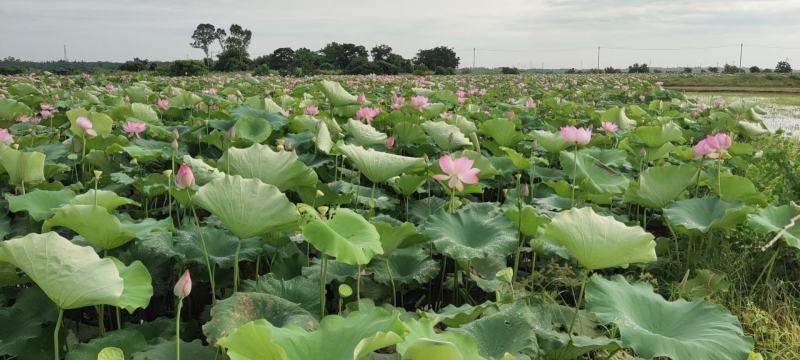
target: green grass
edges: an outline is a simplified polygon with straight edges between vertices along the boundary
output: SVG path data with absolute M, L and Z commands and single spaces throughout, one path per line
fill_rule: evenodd
M 800 89 L 800 74 L 783 74 L 770 73 L 766 74 L 706 74 L 702 75 L 694 74 L 671 75 L 663 79 L 666 87 L 712 87 L 753 88 L 757 90 L 768 88 L 784 89 L 789 88 Z

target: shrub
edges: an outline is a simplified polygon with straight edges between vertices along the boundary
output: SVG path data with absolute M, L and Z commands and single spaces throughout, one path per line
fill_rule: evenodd
M 204 62 L 196 60 L 175 60 L 170 69 L 170 75 L 177 76 L 192 76 L 201 75 L 207 73 L 208 69 L 204 63 Z
M 501 69 L 501 73 L 504 74 L 520 74 L 520 70 L 514 67 L 502 67 Z
M 761 69 L 757 66 L 752 66 L 749 68 L 749 72 L 752 73 L 760 73 L 761 71 Z
M 775 72 L 780 73 L 790 73 L 792 72 L 792 68 L 787 59 L 787 60 L 780 61 L 776 66 L 775 71 Z

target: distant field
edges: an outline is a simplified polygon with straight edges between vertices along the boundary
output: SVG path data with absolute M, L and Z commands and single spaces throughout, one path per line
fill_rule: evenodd
M 747 92 L 751 91 L 786 92 L 800 92 L 800 74 L 779 74 L 772 73 L 768 74 L 740 74 L 688 75 L 675 75 L 667 77 L 663 79 L 666 87 L 680 90 L 693 91 L 724 91 Z

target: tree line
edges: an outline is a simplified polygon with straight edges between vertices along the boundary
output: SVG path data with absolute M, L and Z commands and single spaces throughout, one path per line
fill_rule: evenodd
M 419 50 L 413 59 L 407 59 L 395 53 L 390 46 L 383 44 L 375 46 L 368 50 L 365 46 L 348 43 L 331 42 L 321 49 L 315 51 L 304 47 L 296 49 L 285 47 L 275 49 L 272 53 L 259 56 L 251 59 L 248 50 L 252 37 L 252 32 L 234 23 L 228 30 L 204 23 L 197 26 L 192 35 L 190 46 L 204 52 L 203 64 L 209 69 L 217 71 L 235 71 L 254 70 L 258 75 L 276 71 L 282 75 L 291 75 L 300 76 L 321 73 L 370 74 L 426 73 L 431 72 L 439 74 L 453 74 L 461 61 L 452 48 L 444 46 Z M 211 54 L 215 48 L 219 50 L 215 60 Z

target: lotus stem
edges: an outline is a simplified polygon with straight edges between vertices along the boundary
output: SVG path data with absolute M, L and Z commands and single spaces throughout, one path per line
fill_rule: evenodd
M 98 330 L 100 335 L 103 336 L 105 335 L 105 323 L 104 305 L 100 305 L 95 307 L 96 311 L 98 315 Z
M 694 197 L 698 197 L 697 196 L 699 192 L 699 186 L 703 162 L 702 158 L 701 157 L 698 161 L 698 168 L 696 178 L 695 190 Z
M 518 217 L 517 221 L 518 225 L 518 242 L 516 251 L 514 259 L 514 264 L 512 278 L 512 282 L 517 279 L 517 274 L 519 267 L 522 245 L 524 240 L 524 236 L 521 231 L 522 221 L 522 212 L 521 210 L 522 206 L 521 183 L 521 177 L 517 177 L 517 203 Z M 513 287 L 512 292 L 513 294 Z
M 327 256 L 323 253 L 321 257 L 321 264 L 320 283 L 319 287 L 320 297 L 320 319 L 325 316 L 325 306 L 326 302 L 325 291 L 326 278 L 327 266 Z M 340 305 L 340 312 L 341 310 L 341 303 Z
M 176 339 L 175 337 L 176 345 L 176 360 L 180 360 L 180 341 L 181 343 L 180 336 L 180 316 L 182 308 L 182 298 L 179 298 L 175 316 L 176 322 L 175 326 L 176 334 Z
M 359 264 L 357 269 L 357 273 L 356 296 L 357 303 L 360 302 L 361 279 L 362 266 L 363 265 Z
M 115 307 L 116 313 L 117 329 L 120 330 L 122 329 L 121 312 L 119 307 Z
M 385 258 L 385 263 L 386 267 L 389 277 L 392 289 L 392 294 L 393 306 L 397 307 L 396 296 L 396 288 L 394 278 L 391 270 L 388 256 L 386 257 Z
M 718 190 L 718 194 L 720 199 L 721 199 L 723 195 L 722 196 L 721 177 L 722 160 L 720 157 L 717 162 L 717 170 Z
M 54 359 L 58 360 L 60 359 L 59 336 L 60 328 L 62 324 L 64 310 L 58 307 L 58 314 L 57 321 L 55 327 L 53 336 L 54 350 Z
M 234 272 L 233 293 L 237 292 L 238 288 L 239 281 L 240 275 L 239 258 L 241 243 L 241 239 L 239 239 L 238 243 L 237 241 L 237 246 L 234 258 Z
M 584 297 L 585 290 L 585 286 L 587 282 L 588 278 L 588 273 L 583 272 L 583 276 L 583 280 L 582 280 L 580 292 L 578 300 L 575 305 L 575 311 L 568 332 L 569 340 L 570 338 L 569 342 L 571 345 L 573 341 L 572 334 L 579 312 L 580 307 Z
M 574 150 L 574 161 L 573 174 L 571 190 L 571 207 L 575 207 L 575 193 L 577 174 L 578 152 L 578 146 L 576 143 Z
M 196 224 L 196 230 L 199 238 L 200 238 L 203 249 L 205 260 L 209 274 L 210 288 L 211 286 L 212 303 L 216 303 L 215 290 L 216 292 L 214 270 L 211 265 L 206 244 L 201 230 L 200 229 L 200 221 L 192 202 L 191 195 L 187 187 L 187 194 L 189 198 L 190 207 L 194 217 Z M 238 256 L 238 250 L 237 253 Z

